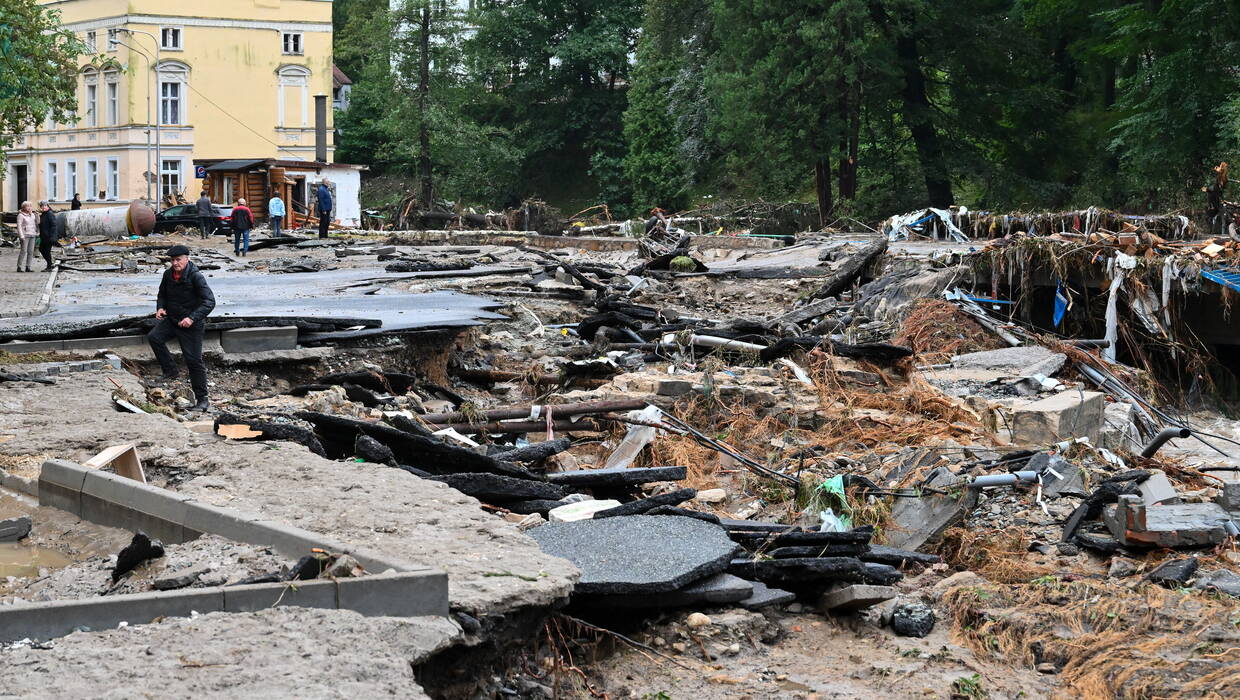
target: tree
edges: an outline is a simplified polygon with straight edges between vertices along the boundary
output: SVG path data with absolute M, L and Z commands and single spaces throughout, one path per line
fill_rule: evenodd
M 87 47 L 70 32 L 60 27 L 59 11 L 40 7 L 32 0 L 5 0 L 0 6 L 0 165 L 5 161 L 5 152 L 12 146 L 17 135 L 34 128 L 49 118 L 59 122 L 69 122 L 76 109 L 76 91 L 79 57 L 87 52 Z

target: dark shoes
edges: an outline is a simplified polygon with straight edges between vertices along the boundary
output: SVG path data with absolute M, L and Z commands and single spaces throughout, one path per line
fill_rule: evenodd
M 188 410 L 195 412 L 206 412 L 210 407 L 208 399 L 201 399 L 193 406 Z

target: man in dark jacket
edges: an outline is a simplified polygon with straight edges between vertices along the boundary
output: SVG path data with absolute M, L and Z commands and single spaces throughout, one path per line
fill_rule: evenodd
M 57 231 L 56 212 L 52 210 L 47 201 L 40 201 L 39 231 L 39 250 L 46 263 L 45 272 L 51 271 L 53 267 L 51 253 L 52 245 L 57 239 Z
M 238 200 L 231 213 L 231 221 L 234 234 L 234 255 L 243 257 L 247 256 L 250 243 L 250 230 L 254 228 L 254 219 L 252 210 L 248 208 L 246 200 L 243 198 Z
M 203 190 L 200 197 L 196 203 L 196 211 L 198 219 L 200 232 L 203 239 L 208 238 L 214 233 L 214 219 L 215 215 L 213 206 L 207 191 Z
M 330 223 L 332 216 L 333 204 L 332 194 L 328 186 L 329 180 L 323 180 L 320 184 L 316 192 L 317 204 L 317 213 L 319 220 L 319 238 L 327 238 Z
M 156 317 L 159 321 L 148 335 L 148 341 L 162 369 L 162 380 L 176 380 L 179 376 L 179 371 L 166 344 L 169 339 L 176 336 L 189 372 L 196 403 L 191 410 L 206 411 L 209 407 L 206 369 L 202 356 L 205 320 L 215 306 L 215 298 L 203 274 L 189 259 L 189 249 L 183 245 L 176 245 L 168 250 L 172 260 L 171 267 L 164 273 L 158 292 Z

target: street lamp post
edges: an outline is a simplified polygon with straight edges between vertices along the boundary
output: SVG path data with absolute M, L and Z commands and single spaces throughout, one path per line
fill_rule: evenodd
M 162 100 L 157 103 L 155 130 L 155 148 L 156 170 L 155 175 L 158 185 L 156 190 L 157 194 L 155 209 L 157 213 L 162 210 L 162 156 L 161 145 L 162 109 L 163 105 Z M 159 86 L 158 73 L 161 60 L 161 41 L 152 33 L 142 30 L 137 30 L 126 28 L 121 28 L 117 31 L 129 34 L 142 34 L 151 38 L 155 47 L 155 64 L 152 68 L 154 75 L 154 82 L 157 89 Z
M 153 203 L 151 196 L 151 190 L 152 180 L 158 176 L 152 172 L 151 134 L 152 130 L 151 113 L 151 104 L 154 80 L 154 76 L 150 69 L 151 64 L 149 55 L 145 51 L 115 39 L 110 39 L 111 43 L 118 44 L 138 53 L 145 60 L 147 67 L 148 87 L 146 101 L 146 153 L 146 199 L 148 203 Z

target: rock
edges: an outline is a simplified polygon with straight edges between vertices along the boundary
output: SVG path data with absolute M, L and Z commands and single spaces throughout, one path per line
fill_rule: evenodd
M 338 555 L 328 568 L 324 572 L 327 576 L 335 578 L 349 578 L 362 575 L 365 571 L 358 561 L 348 554 Z
M 202 576 L 210 571 L 210 565 L 203 564 L 179 570 L 155 579 L 151 586 L 157 590 L 172 590 L 189 587 L 199 580 Z
M 844 613 L 863 609 L 893 598 L 897 595 L 896 589 L 889 586 L 862 584 L 853 584 L 825 592 L 819 599 L 817 604 L 819 611 L 824 613 L 831 612 Z
M 1108 578 L 1125 578 L 1136 574 L 1138 570 L 1137 564 L 1131 560 L 1120 557 L 1115 557 L 1111 560 L 1108 572 Z
M 1063 556 L 1077 556 L 1080 552 L 1080 548 L 1076 544 L 1064 542 L 1059 542 L 1056 546 L 1058 553 Z
M 804 610 L 804 606 L 799 603 L 792 603 L 787 607 L 787 611 L 791 614 L 801 614 Z
M 1097 392 L 1066 391 L 1038 401 L 1014 405 L 1012 412 L 1012 443 L 1020 445 L 1050 445 L 1064 440 L 1087 436 L 1094 444 L 1098 444 L 1103 422 L 1105 403 L 1104 394 Z
M 677 481 L 685 479 L 687 475 L 687 466 L 667 466 L 665 467 L 637 468 L 620 468 L 589 470 L 565 471 L 549 474 L 547 479 L 552 483 L 567 486 L 593 488 L 621 488 L 662 481 Z
M 1154 583 L 1169 588 L 1181 588 L 1187 586 L 1199 567 L 1199 560 L 1195 557 L 1186 557 L 1186 558 L 1166 561 L 1151 571 L 1144 577 L 1144 581 Z
M 510 513 L 504 516 L 505 520 L 516 525 L 521 532 L 544 524 L 548 521 L 538 513 L 523 514 L 515 513 Z
M 677 652 L 683 654 L 687 650 L 687 646 L 682 642 L 674 642 L 671 646 L 673 650 Z
M 988 585 L 990 581 L 972 571 L 962 571 L 951 575 L 936 583 L 931 589 L 931 596 L 936 599 L 940 598 L 949 590 L 956 587 L 974 587 Z
M 1054 498 L 1064 495 L 1071 495 L 1083 498 L 1088 495 L 1085 484 L 1086 476 L 1085 470 L 1079 466 L 1068 461 L 1061 456 L 1038 452 L 1029 461 L 1024 470 L 1040 472 L 1043 494 L 1047 498 Z
M 1130 404 L 1116 402 L 1107 404 L 1104 411 L 1104 424 L 1100 436 L 1100 447 L 1114 451 L 1123 450 L 1130 451 L 1138 451 L 1143 444 L 1140 438 L 1134 419 L 1135 412 Z
M 358 434 L 355 440 L 354 454 L 369 463 L 396 465 L 396 460 L 393 451 L 388 447 L 374 438 L 364 434 Z
M 129 544 L 118 553 L 116 563 L 112 571 L 112 579 L 113 583 L 117 582 L 120 578 L 147 560 L 163 557 L 165 552 L 162 543 L 158 540 L 151 540 L 145 533 L 137 532 Z
M 15 542 L 28 536 L 32 529 L 32 521 L 30 517 L 26 516 L 20 516 L 18 517 L 0 520 L 0 542 Z
M 499 503 L 532 499 L 562 499 L 566 495 L 563 487 L 549 483 L 489 473 L 462 473 L 430 477 L 432 480 L 444 482 L 457 490 L 486 502 Z
M 901 636 L 922 638 L 928 635 L 933 630 L 936 620 L 935 612 L 927 604 L 920 602 L 905 602 L 895 606 L 892 611 L 891 625 L 896 634 Z
M 728 566 L 736 547 L 719 526 L 691 518 L 641 515 L 629 517 L 598 519 L 552 523 L 533 529 L 528 533 L 546 553 L 568 559 L 583 572 L 575 590 L 582 594 L 658 593 L 676 590 L 691 582 L 723 572 Z
M 607 500 L 590 500 L 567 504 L 555 507 L 548 512 L 548 520 L 553 523 L 560 522 L 572 522 L 582 520 L 592 519 L 596 513 L 616 507 L 620 505 L 619 501 L 609 499 Z
M 767 607 L 791 602 L 795 600 L 795 594 L 776 588 L 770 588 L 762 582 L 753 581 L 753 592 L 751 596 L 738 602 L 739 605 L 747 610 L 757 610 Z
M 641 514 L 659 506 L 666 505 L 675 506 L 693 498 L 697 493 L 695 489 L 685 488 L 668 493 L 641 499 L 606 510 L 595 513 L 594 519 L 600 519 Z
M 1240 597 L 1240 576 L 1228 569 L 1220 569 L 1199 576 L 1193 587 L 1204 590 L 1215 590 L 1234 597 Z
M 928 494 L 918 498 L 896 498 L 893 506 L 887 531 L 887 545 L 899 549 L 916 550 L 941 536 L 945 530 L 963 521 L 965 515 L 975 507 L 978 499 L 978 490 L 964 487 L 964 479 L 944 468 L 937 468 L 926 478 L 925 486 L 943 490 L 946 494 Z
M 721 488 L 716 488 L 699 491 L 693 500 L 704 503 L 711 504 L 721 503 L 728 498 L 728 494 L 726 490 Z
M 1044 662 L 1037 664 L 1036 669 L 1039 673 L 1046 674 L 1055 674 L 1059 672 L 1058 668 L 1054 663 L 1048 662 Z
M 725 647 L 724 653 L 734 656 L 739 654 L 741 650 L 740 644 L 735 642 Z
M 694 629 L 710 625 L 712 621 L 710 617 L 700 612 L 693 612 L 686 619 L 686 625 L 689 627 Z

